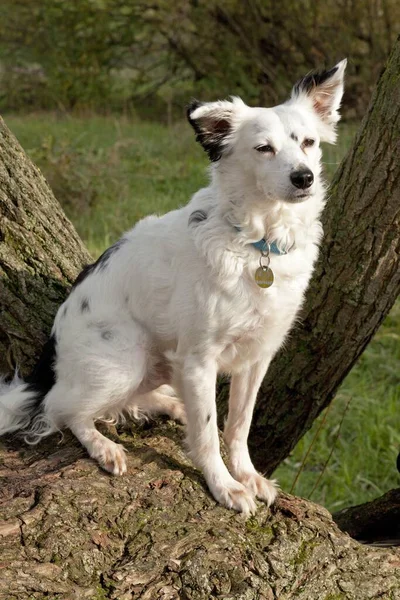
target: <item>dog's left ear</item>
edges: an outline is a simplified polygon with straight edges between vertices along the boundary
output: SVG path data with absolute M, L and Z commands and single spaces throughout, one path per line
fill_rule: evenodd
M 347 63 L 345 58 L 331 69 L 327 71 L 307 75 L 296 83 L 292 91 L 291 98 L 291 102 L 303 101 L 311 105 L 320 122 L 320 133 L 321 141 L 334 143 L 336 139 L 335 125 L 340 119 L 339 109 L 344 91 L 344 74 Z
M 187 116 L 189 121 L 196 133 L 196 139 L 202 146 L 207 153 L 211 161 L 215 162 L 219 160 L 223 154 L 228 152 L 231 144 L 236 125 L 236 116 L 241 107 L 245 106 L 240 98 L 233 98 L 232 101 L 222 101 L 203 103 L 193 99 L 187 109 Z

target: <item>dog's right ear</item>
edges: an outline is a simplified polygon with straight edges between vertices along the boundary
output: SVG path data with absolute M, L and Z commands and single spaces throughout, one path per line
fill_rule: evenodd
M 187 108 L 187 116 L 189 121 L 196 133 L 196 139 L 203 147 L 212 162 L 218 161 L 225 152 L 229 151 L 231 141 L 235 126 L 235 114 L 239 106 L 244 106 L 244 103 L 238 98 L 234 98 L 232 102 L 228 101 L 221 101 L 206 103 L 202 103 L 194 99 Z

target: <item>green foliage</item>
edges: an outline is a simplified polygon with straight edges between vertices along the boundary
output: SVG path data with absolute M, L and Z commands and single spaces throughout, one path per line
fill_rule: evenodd
M 127 52 L 129 44 L 134 42 L 136 29 L 135 10 L 130 3 L 122 3 L 117 0 L 38 0 L 21 0 L 17 2 L 6 0 L 0 8 L 1 57 L 5 66 L 3 100 L 6 104 L 6 108 L 13 107 L 12 101 L 18 102 L 7 83 L 10 76 L 23 87 L 25 76 L 32 77 L 32 70 L 39 72 L 41 81 L 46 91 L 39 100 L 39 105 L 45 108 L 50 106 L 68 109 L 78 106 L 88 108 L 107 107 L 107 100 L 113 96 L 109 89 L 113 87 L 112 70 L 123 62 L 123 55 Z
M 56 139 L 50 134 L 42 138 L 40 146 L 31 149 L 31 157 L 37 165 L 45 165 L 47 180 L 56 196 L 66 210 L 69 210 L 78 214 L 81 210 L 85 210 L 93 205 L 100 192 L 97 186 L 92 185 L 95 180 L 100 181 L 103 169 L 101 164 L 103 156 L 103 148 L 92 148 L 88 150 L 81 146 L 79 138 L 68 143 L 65 139 Z
M 0 106 L 4 111 L 31 108 L 85 109 L 130 111 L 135 110 L 154 119 L 155 114 L 170 122 L 174 114 L 181 114 L 182 107 L 193 94 L 209 99 L 234 94 L 242 95 L 251 103 L 274 103 L 283 99 L 296 79 L 313 68 L 331 65 L 347 55 L 349 60 L 345 108 L 354 116 L 364 113 L 373 86 L 395 40 L 400 23 L 400 4 L 395 0 L 328 0 L 324 2 L 282 0 L 278 3 L 272 0 L 211 0 L 204 2 L 189 0 L 144 0 L 137 2 L 118 0 L 4 0 L 0 6 L 0 60 L 2 64 Z
M 192 194 L 205 184 L 207 160 L 203 151 L 194 141 L 192 131 L 186 123 L 179 122 L 169 129 L 158 124 L 102 117 L 80 118 L 61 118 L 34 115 L 30 117 L 11 117 L 5 120 L 47 177 L 91 252 L 96 257 L 123 232 L 146 214 L 166 212 L 186 203 Z M 309 496 L 324 466 L 337 437 L 339 426 L 347 400 L 351 399 L 331 460 L 312 499 L 334 510 L 369 500 L 398 485 L 395 462 L 400 443 L 400 386 L 398 366 L 400 358 L 400 305 L 397 305 L 346 380 L 334 400 L 325 423 L 313 448 L 295 489 L 298 495 Z M 283 489 L 289 490 L 320 422 L 322 415 L 276 472 Z M 351 141 L 356 126 L 340 125 L 338 146 L 325 146 L 324 153 L 326 173 L 330 179 Z

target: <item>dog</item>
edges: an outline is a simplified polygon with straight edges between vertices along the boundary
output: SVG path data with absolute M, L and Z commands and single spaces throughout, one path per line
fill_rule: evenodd
M 17 377 L 10 383 L 1 385 L 0 434 L 20 430 L 28 443 L 35 443 L 54 432 L 68 427 L 96 461 L 110 473 L 121 475 L 127 471 L 124 448 L 96 430 L 96 420 L 117 418 L 127 413 L 133 416 L 163 414 L 186 423 L 188 455 L 203 473 L 213 497 L 224 506 L 249 515 L 256 510 L 256 497 L 270 505 L 275 500 L 278 485 L 257 473 L 249 455 L 247 440 L 258 390 L 271 361 L 283 343 L 301 307 L 322 237 L 321 216 L 326 191 L 321 175 L 321 141 L 334 143 L 344 83 L 345 59 L 329 70 L 306 76 L 296 83 L 287 102 L 272 108 L 249 107 L 238 97 L 216 102 L 191 102 L 187 112 L 188 119 L 211 162 L 209 186 L 195 193 L 188 205 L 161 216 L 147 216 L 79 275 L 68 296 L 57 312 L 50 338 L 32 375 L 24 382 Z M 216 379 L 219 372 L 231 374 L 229 410 L 223 434 L 229 454 L 229 471 L 220 454 L 215 397 Z

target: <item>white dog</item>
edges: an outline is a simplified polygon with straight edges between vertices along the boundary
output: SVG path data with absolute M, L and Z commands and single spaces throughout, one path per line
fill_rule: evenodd
M 270 362 L 286 337 L 300 308 L 315 263 L 322 234 L 320 217 L 324 204 L 325 189 L 320 177 L 321 141 L 334 143 L 346 61 L 342 61 L 329 71 L 307 76 L 296 84 L 288 102 L 273 108 L 251 108 L 238 99 L 206 103 L 192 102 L 187 117 L 212 162 L 210 186 L 197 192 L 187 206 L 160 217 L 149 215 L 82 272 L 56 316 L 51 337 L 32 376 L 25 383 L 15 378 L 11 384 L 3 384 L 0 411 L 0 434 L 21 429 L 32 444 L 58 429 L 69 428 L 101 466 L 115 475 L 126 472 L 125 449 L 102 435 L 95 427 L 96 420 L 123 415 L 164 413 L 187 423 L 187 443 L 193 463 L 201 469 L 214 498 L 224 505 L 248 514 L 255 511 L 255 497 L 272 504 L 277 492 L 276 485 L 256 472 L 248 452 L 247 440 L 258 389 Z M 217 372 L 231 373 L 229 413 L 223 434 L 229 451 L 230 471 L 220 456 L 215 397 Z M 183 402 L 161 388 L 165 384 L 172 385 Z

